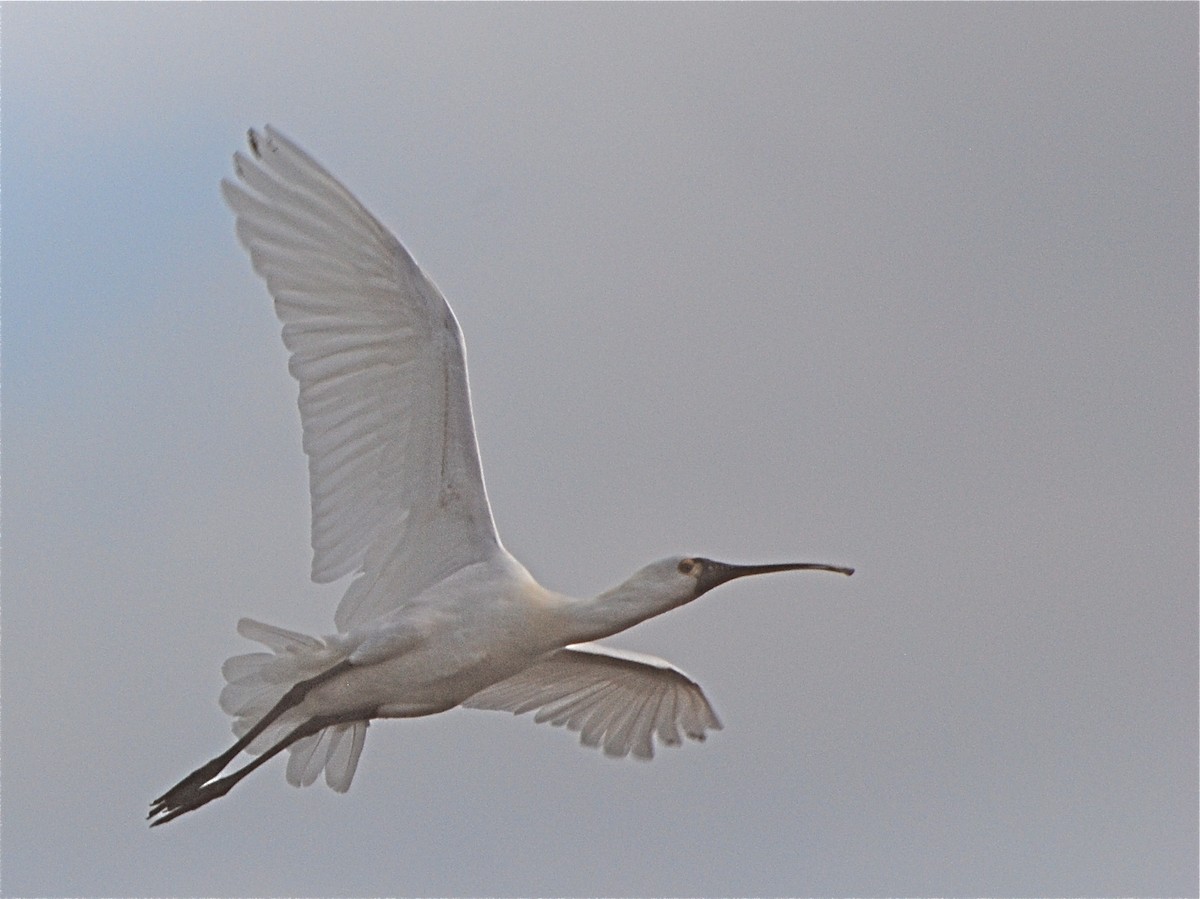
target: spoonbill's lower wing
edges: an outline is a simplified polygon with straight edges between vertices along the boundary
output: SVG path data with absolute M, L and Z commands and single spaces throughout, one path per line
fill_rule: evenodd
M 324 583 L 357 571 L 334 618 L 339 629 L 372 619 L 462 566 L 485 558 L 499 546 L 484 488 L 473 426 L 461 332 L 447 302 L 399 242 L 337 180 L 296 145 L 268 126 L 262 133 L 250 132 L 250 155 L 234 155 L 239 183 L 221 182 L 225 198 L 237 216 L 237 233 L 274 299 L 293 376 L 298 380 L 304 451 L 308 454 L 312 510 L 313 580 Z
M 579 644 L 556 651 L 518 674 L 478 692 L 461 705 L 467 708 L 508 711 L 518 714 L 536 710 L 535 720 L 580 732 L 583 746 L 601 746 L 608 756 L 652 759 L 654 734 L 663 745 L 680 745 L 680 732 L 693 740 L 703 740 L 707 729 L 721 729 L 721 724 L 699 685 L 674 666 L 654 656 L 615 650 L 595 644 Z

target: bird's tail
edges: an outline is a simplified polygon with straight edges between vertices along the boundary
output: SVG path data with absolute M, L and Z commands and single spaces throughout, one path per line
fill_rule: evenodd
M 221 670 L 227 682 L 220 695 L 220 707 L 234 717 L 233 732 L 239 737 L 246 733 L 274 707 L 295 684 L 318 675 L 344 660 L 344 652 L 314 637 L 245 618 L 239 621 L 237 629 L 240 635 L 265 645 L 272 651 L 235 655 L 226 660 Z M 289 749 L 287 781 L 296 786 L 310 786 L 324 769 L 327 785 L 339 792 L 345 792 L 350 786 L 362 748 L 368 722 L 364 720 L 331 726 L 295 742 Z M 282 739 L 300 723 L 296 715 L 285 713 L 264 730 L 246 749 L 253 754 L 262 753 Z

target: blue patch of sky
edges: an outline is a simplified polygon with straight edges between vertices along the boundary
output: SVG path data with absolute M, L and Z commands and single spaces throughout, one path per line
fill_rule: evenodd
M 198 129 L 164 129 L 146 134 L 110 135 L 87 134 L 72 142 L 39 140 L 40 114 L 19 99 L 5 100 L 3 156 L 3 222 L 0 282 L 3 292 L 3 366 L 7 400 L 19 400 L 26 377 L 61 385 L 80 378 L 79 343 L 110 339 L 116 343 L 177 291 L 181 272 L 206 270 L 211 252 L 228 240 L 229 225 L 216 186 L 228 136 L 207 128 L 213 153 L 197 153 Z M 197 159 L 212 159 L 212 166 L 197 167 Z M 219 147 L 213 134 L 227 139 Z

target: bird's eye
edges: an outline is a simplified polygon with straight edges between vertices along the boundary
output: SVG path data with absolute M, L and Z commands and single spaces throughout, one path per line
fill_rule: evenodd
M 677 567 L 680 573 L 691 576 L 696 574 L 699 567 L 698 561 L 693 558 L 688 558 L 681 561 Z

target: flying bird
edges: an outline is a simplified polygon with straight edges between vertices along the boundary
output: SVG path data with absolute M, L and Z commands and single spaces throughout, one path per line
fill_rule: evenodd
M 352 575 L 335 615 L 336 634 L 321 639 L 248 619 L 240 620 L 237 632 L 268 650 L 228 658 L 219 705 L 233 717 L 234 745 L 178 782 L 150 805 L 151 826 L 165 823 L 224 795 L 240 780 L 283 750 L 290 752 L 285 775 L 293 785 L 311 785 L 322 773 L 330 788 L 343 793 L 351 784 L 371 720 L 432 715 L 458 707 L 512 711 L 579 732 L 581 742 L 615 757 L 651 758 L 655 742 L 672 747 L 722 726 L 699 685 L 663 659 L 599 646 L 598 641 L 686 603 L 733 579 L 772 572 L 818 570 L 850 575 L 852 568 L 816 563 L 738 565 L 681 555 L 650 563 L 617 586 L 590 599 L 572 598 L 542 587 L 500 543 L 487 499 L 474 432 L 462 335 L 447 301 L 398 240 L 334 177 L 289 139 L 269 126 L 249 133 L 249 153 L 234 154 L 236 181 L 222 180 L 222 194 L 236 216 L 236 232 L 273 298 L 292 374 L 299 383 L 299 406 L 309 467 L 314 582 L 327 583 Z M 226 776 L 219 776 L 243 750 L 258 756 Z

